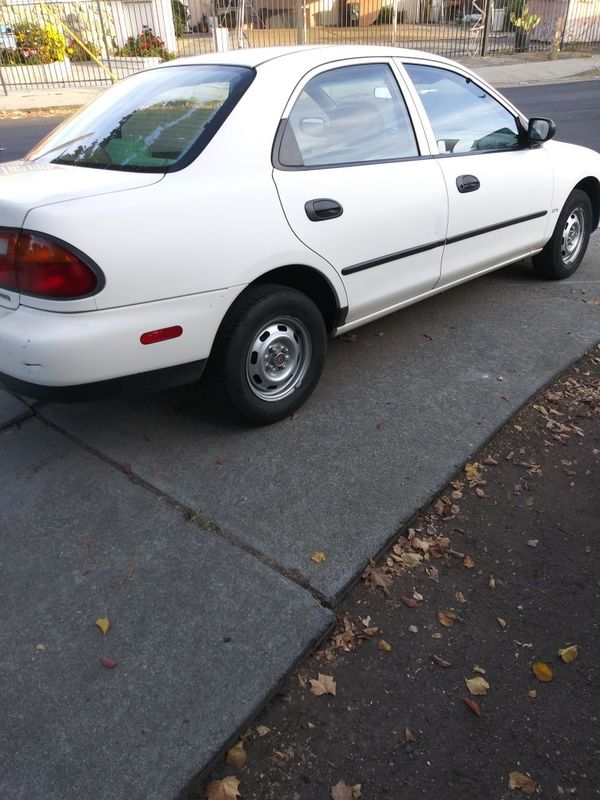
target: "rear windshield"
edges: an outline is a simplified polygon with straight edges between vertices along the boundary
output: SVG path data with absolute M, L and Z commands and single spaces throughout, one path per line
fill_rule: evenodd
M 50 134 L 28 154 L 27 159 L 38 162 L 128 171 L 163 172 L 180 168 L 190 162 L 206 145 L 252 81 L 255 71 L 244 67 L 213 65 L 184 65 L 167 67 L 139 73 L 109 89 Z

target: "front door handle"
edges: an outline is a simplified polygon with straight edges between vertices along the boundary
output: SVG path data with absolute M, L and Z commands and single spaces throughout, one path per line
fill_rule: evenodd
M 342 215 L 343 211 L 341 204 L 334 200 L 325 198 L 321 198 L 305 202 L 304 209 L 310 221 L 322 221 L 336 218 Z
M 457 188 L 460 193 L 466 193 L 475 191 L 480 188 L 480 182 L 476 176 L 467 174 L 457 177 L 456 182 Z

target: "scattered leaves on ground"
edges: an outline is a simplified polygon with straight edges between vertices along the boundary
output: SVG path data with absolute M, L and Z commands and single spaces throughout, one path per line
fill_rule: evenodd
M 206 789 L 206 796 L 207 800 L 236 800 L 241 796 L 239 790 L 239 780 L 232 775 L 221 780 L 216 780 L 209 783 Z
M 481 716 L 481 711 L 479 706 L 477 702 L 468 697 L 464 697 L 463 700 L 466 705 L 479 717 Z
M 438 610 L 437 615 L 438 621 L 445 627 L 451 627 L 456 619 L 456 614 L 450 611 Z
M 529 777 L 519 772 L 510 772 L 508 786 L 510 790 L 519 789 L 529 796 L 537 790 L 537 784 Z
M 322 551 L 318 551 L 311 555 L 311 559 L 314 563 L 319 564 L 325 561 L 326 559 L 326 554 Z
M 258 736 L 263 737 L 270 733 L 271 729 L 268 727 L 264 725 L 258 725 L 256 731 L 257 729 Z
M 386 652 L 390 652 L 392 649 L 391 645 L 386 641 L 386 640 L 382 639 L 378 641 L 378 647 L 380 651 Z
M 477 696 L 482 695 L 486 695 L 490 687 L 488 682 L 484 678 L 480 676 L 476 676 L 469 679 L 465 678 L 465 682 L 471 694 Z
M 332 676 L 319 673 L 317 679 L 310 679 L 311 686 L 310 690 L 313 695 L 320 696 L 326 694 L 336 695 L 336 683 Z
M 532 669 L 536 678 L 542 682 L 549 682 L 553 680 L 553 672 L 550 666 L 543 662 L 536 662 L 532 665 Z
M 353 800 L 354 796 L 352 787 L 348 786 L 342 779 L 336 785 L 331 788 L 331 800 Z
M 243 742 L 240 742 L 228 750 L 225 761 L 228 765 L 240 770 L 245 766 L 247 758 L 247 754 L 244 748 Z
M 106 617 L 96 619 L 95 625 L 102 631 L 103 635 L 106 635 L 110 629 L 110 620 Z
M 572 645 L 558 650 L 558 654 L 563 661 L 564 662 L 569 664 L 573 662 L 579 655 L 579 649 L 577 645 Z

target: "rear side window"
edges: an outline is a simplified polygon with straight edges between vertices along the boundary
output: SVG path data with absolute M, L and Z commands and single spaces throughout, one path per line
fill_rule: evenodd
M 185 165 L 206 145 L 254 77 L 254 71 L 247 68 L 215 65 L 186 65 L 141 72 L 110 89 L 48 136 L 26 158 L 40 162 L 130 171 L 162 172 Z
M 390 67 L 384 63 L 336 68 L 320 74 L 310 80 L 295 102 L 285 126 L 279 150 L 279 165 L 290 167 L 334 166 L 392 160 L 418 156 L 419 152 L 407 108 Z
M 403 64 L 420 97 L 434 132 L 440 153 L 458 153 L 509 149 L 518 147 L 520 143 L 519 133 L 515 117 L 487 92 L 469 79 L 447 69 L 423 65 Z

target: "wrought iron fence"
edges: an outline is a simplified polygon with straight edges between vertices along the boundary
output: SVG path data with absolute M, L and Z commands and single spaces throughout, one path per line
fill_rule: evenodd
M 116 80 L 170 58 L 238 48 L 310 43 L 327 44 L 342 43 L 377 44 L 416 48 L 453 57 L 538 50 L 577 48 L 600 44 L 600 0 L 58 0 L 30 2 L 0 0 L 0 85 L 4 91 L 38 87 L 98 85 Z

